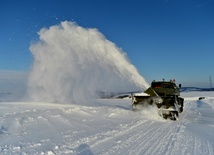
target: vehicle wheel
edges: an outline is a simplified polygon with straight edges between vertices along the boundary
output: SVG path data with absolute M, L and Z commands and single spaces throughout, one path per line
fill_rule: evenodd
M 175 121 L 176 120 L 177 120 L 179 115 L 177 111 L 173 111 L 175 112 L 170 112 L 170 119 Z
M 180 113 L 184 112 L 183 111 L 183 107 L 180 107 Z

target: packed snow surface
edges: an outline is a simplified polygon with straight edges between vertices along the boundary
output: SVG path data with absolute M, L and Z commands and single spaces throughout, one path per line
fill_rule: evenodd
M 183 154 L 200 155 L 204 154 L 209 155 L 214 154 L 214 98 L 213 92 L 209 92 L 201 94 L 193 92 L 181 93 L 185 97 L 184 110 L 177 121 L 165 120 L 158 116 L 154 107 L 146 107 L 141 111 L 133 112 L 131 109 L 131 99 L 100 99 L 93 103 L 89 103 L 89 106 L 78 104 L 58 104 L 38 102 L 0 102 L 0 154 L 7 155 L 69 155 L 113 155 L 117 154 L 142 155 L 171 155 L 169 154 L 178 155 Z M 201 96 L 206 96 L 204 100 L 197 100 Z

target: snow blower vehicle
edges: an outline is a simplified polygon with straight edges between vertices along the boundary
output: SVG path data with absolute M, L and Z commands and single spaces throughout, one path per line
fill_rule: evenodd
M 179 113 L 183 112 L 183 107 L 184 99 L 180 97 L 180 89 L 181 85 L 179 83 L 179 87 L 175 84 L 175 80 L 166 81 L 164 80 L 162 81 L 152 81 L 151 86 L 152 87 L 150 87 L 142 93 L 137 93 L 131 94 L 132 100 L 132 110 L 134 110 L 134 111 L 142 108 L 145 106 L 150 105 L 154 105 L 156 106 L 158 110 L 158 114 L 165 119 L 177 120 L 178 116 L 179 118 Z

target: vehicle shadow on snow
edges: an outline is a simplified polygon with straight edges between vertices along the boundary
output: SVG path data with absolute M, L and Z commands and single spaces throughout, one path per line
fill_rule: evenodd
M 82 144 L 78 146 L 77 150 L 77 154 L 75 155 L 94 155 L 92 151 L 90 149 L 89 145 L 85 144 Z

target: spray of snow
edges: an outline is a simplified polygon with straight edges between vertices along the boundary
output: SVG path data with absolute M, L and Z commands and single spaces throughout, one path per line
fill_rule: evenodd
M 161 117 L 160 116 L 158 113 L 158 109 L 156 105 L 145 105 L 141 107 L 143 108 L 141 110 L 142 117 L 149 119 L 148 120 L 163 121 L 165 120 Z
M 149 86 L 142 76 L 140 76 L 136 68 L 128 61 L 124 52 L 113 43 L 105 38 L 106 37 L 96 29 L 82 27 L 73 22 L 65 21 L 58 25 L 52 26 L 48 29 L 44 28 L 38 33 L 40 37 L 39 41 L 31 45 L 30 50 L 34 57 L 34 63 L 29 76 L 28 89 L 28 98 L 34 101 L 56 102 L 61 103 L 74 103 L 88 101 L 89 99 L 96 98 L 97 92 L 124 92 L 140 90 L 144 90 Z

